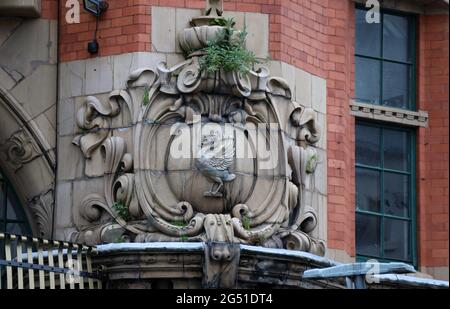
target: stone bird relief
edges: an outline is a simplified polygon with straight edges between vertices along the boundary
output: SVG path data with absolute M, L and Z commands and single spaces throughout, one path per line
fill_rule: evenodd
M 89 96 L 77 115 L 77 123 L 83 133 L 74 140 L 87 161 L 99 155 L 103 166 L 103 190 L 89 195 L 78 205 L 73 205 L 73 214 L 78 231 L 73 235 L 73 241 L 95 244 L 123 240 L 137 242 L 172 241 L 196 241 L 215 242 L 225 240 L 234 244 L 248 244 L 307 251 L 322 255 L 326 252 L 324 243 L 310 236 L 317 224 L 317 217 L 313 207 L 305 202 L 307 191 L 311 190 L 309 178 L 314 174 L 318 160 L 314 145 L 320 139 L 321 133 L 313 111 L 292 101 L 290 88 L 283 79 L 269 76 L 268 70 L 262 67 L 247 74 L 221 71 L 212 74 L 200 69 L 201 49 L 219 33 L 221 26 L 209 26 L 205 21 L 211 16 L 203 16 L 191 21 L 192 27 L 180 32 L 180 45 L 187 54 L 186 59 L 172 68 L 161 62 L 156 71 L 145 68 L 138 69 L 129 76 L 126 89 L 113 91 L 105 102 Z M 221 16 L 221 1 L 210 1 L 211 9 Z M 209 232 L 210 226 L 214 226 L 214 233 Z

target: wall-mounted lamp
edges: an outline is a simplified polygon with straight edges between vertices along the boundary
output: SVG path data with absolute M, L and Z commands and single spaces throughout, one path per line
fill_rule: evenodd
M 99 0 L 83 0 L 85 10 L 86 10 L 91 13 L 98 17 L 105 11 L 108 9 L 109 5 L 107 1 Z
M 94 37 L 94 40 L 88 43 L 88 51 L 90 54 L 94 54 L 98 53 L 99 47 L 99 45 L 97 39 L 98 20 L 102 13 L 106 11 L 108 9 L 109 5 L 107 1 L 99 0 L 83 0 L 83 2 L 85 10 L 91 13 L 97 17 L 96 26 Z

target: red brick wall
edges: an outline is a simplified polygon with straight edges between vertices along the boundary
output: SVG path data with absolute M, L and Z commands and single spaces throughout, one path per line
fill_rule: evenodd
M 41 0 L 41 18 L 44 19 L 51 19 L 55 20 L 57 19 L 58 9 L 58 5 L 57 0 Z
M 419 129 L 418 138 L 418 224 L 419 262 L 420 266 L 436 267 L 449 265 L 449 159 L 449 45 L 449 15 L 442 16 L 420 16 L 420 25 L 419 38 L 418 93 L 418 107 L 429 112 L 429 128 Z
M 355 256 L 355 145 L 355 126 L 354 117 L 349 114 L 349 102 L 354 96 L 354 48 L 355 26 L 355 10 L 353 1 L 337 1 L 329 0 L 325 13 L 327 23 L 326 30 L 326 48 L 325 77 L 327 81 L 327 113 L 328 139 L 327 143 L 328 165 L 328 248 L 344 250 L 351 256 Z

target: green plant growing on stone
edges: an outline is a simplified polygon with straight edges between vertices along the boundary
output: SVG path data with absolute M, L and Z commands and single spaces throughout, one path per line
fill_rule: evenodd
M 115 242 L 116 243 L 124 243 L 125 242 L 122 236 L 121 236 L 117 237 L 117 238 Z
M 223 27 L 219 32 L 216 40 L 210 41 L 208 42 L 207 46 L 201 50 L 206 54 L 200 58 L 200 66 L 201 70 L 212 74 L 217 72 L 222 69 L 226 72 L 236 71 L 242 74 L 247 74 L 254 66 L 260 62 L 254 53 L 246 49 L 245 44 L 247 36 L 247 32 L 245 27 L 241 31 L 234 29 L 235 23 L 233 19 L 216 19 L 211 22 L 211 25 L 217 25 Z
M 317 160 L 317 156 L 318 155 L 314 154 L 307 160 L 306 168 L 306 172 L 310 174 L 314 172 Z
M 249 230 L 251 229 L 251 224 L 250 220 L 247 216 L 243 216 L 241 220 L 242 222 L 242 226 L 243 224 L 244 229 Z
M 115 202 L 113 205 L 113 208 L 116 212 L 119 217 L 126 221 L 127 221 L 131 220 L 131 216 L 128 210 L 128 209 L 123 203 L 119 202 Z
M 187 242 L 188 241 L 188 237 L 186 235 L 182 235 L 180 238 L 181 242 Z
M 149 90 L 147 86 L 144 91 L 143 100 L 142 104 L 145 106 L 149 104 L 150 103 Z
M 179 220 L 175 220 L 171 222 L 172 225 L 183 228 L 184 226 L 185 228 L 188 224 L 185 221 Z

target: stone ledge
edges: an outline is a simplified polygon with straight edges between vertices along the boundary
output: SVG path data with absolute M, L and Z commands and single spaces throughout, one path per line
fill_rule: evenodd
M 41 0 L 2 0 L 0 3 L 0 16 L 18 17 L 31 18 L 36 18 L 40 17 L 41 13 Z
M 401 124 L 418 127 L 428 127 L 428 112 L 424 111 L 420 111 L 416 112 L 403 109 L 394 108 L 378 105 L 371 104 L 361 103 L 355 101 L 351 101 L 350 106 L 350 114 L 357 117 L 382 121 Z

